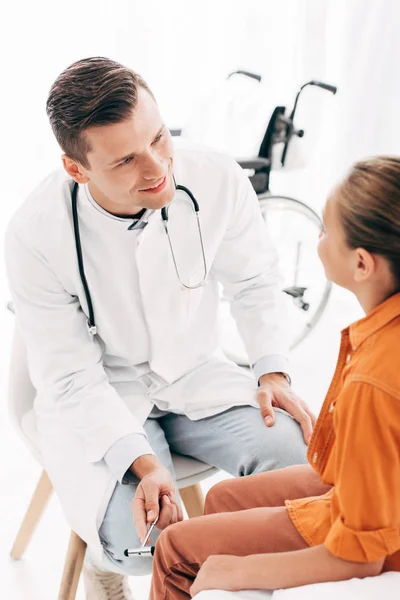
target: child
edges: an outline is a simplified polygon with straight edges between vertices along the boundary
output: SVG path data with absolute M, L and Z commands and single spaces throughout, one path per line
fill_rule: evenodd
M 386 570 L 400 571 L 400 158 L 379 157 L 357 163 L 327 201 L 324 212 L 324 229 L 321 235 L 319 254 L 329 279 L 354 292 L 367 316 L 344 330 L 336 371 L 309 444 L 308 455 L 309 464 L 221 482 L 209 492 L 206 502 L 206 516 L 172 525 L 162 533 L 156 545 L 151 600 L 184 600 L 205 589 L 239 590 L 288 588 L 313 583 L 377 575 Z

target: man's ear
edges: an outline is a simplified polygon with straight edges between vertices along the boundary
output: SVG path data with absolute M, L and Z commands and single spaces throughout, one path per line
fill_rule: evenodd
M 376 270 L 376 259 L 371 253 L 366 250 L 362 248 L 356 248 L 356 265 L 354 275 L 354 280 L 359 283 L 366 281 Z
M 62 162 L 65 170 L 77 183 L 82 184 L 88 183 L 90 180 L 82 171 L 81 165 L 69 157 L 65 153 L 62 156 Z

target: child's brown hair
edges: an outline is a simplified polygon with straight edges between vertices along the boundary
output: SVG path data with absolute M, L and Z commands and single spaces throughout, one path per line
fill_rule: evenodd
M 392 156 L 378 156 L 358 162 L 354 165 L 342 183 L 340 183 L 336 191 L 340 218 L 343 226 L 347 243 L 352 248 L 363 248 L 371 253 L 384 256 L 389 263 L 396 282 L 400 290 L 400 158 Z

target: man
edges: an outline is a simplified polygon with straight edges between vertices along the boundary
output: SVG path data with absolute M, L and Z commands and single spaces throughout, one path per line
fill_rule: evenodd
M 62 152 L 63 171 L 54 172 L 34 191 L 12 219 L 6 238 L 6 263 L 17 319 L 26 344 L 30 372 L 37 394 L 34 407 L 44 465 L 57 492 L 70 525 L 88 544 L 85 572 L 86 598 L 131 598 L 125 575 L 150 572 L 152 559 L 125 557 L 123 549 L 138 545 L 148 526 L 159 515 L 158 530 L 183 519 L 175 485 L 170 451 L 191 456 L 239 476 L 305 461 L 305 445 L 312 433 L 313 417 L 304 403 L 291 391 L 287 373 L 284 300 L 279 289 L 276 255 L 267 236 L 256 197 L 246 176 L 232 159 L 210 151 L 174 147 L 150 89 L 137 74 L 106 58 L 91 58 L 74 63 L 61 74 L 52 86 L 46 106 L 50 122 Z M 254 368 L 254 376 L 217 356 L 218 282 L 222 282 Z M 199 223 L 195 215 L 192 194 L 199 205 Z M 76 195 L 76 215 L 72 205 Z

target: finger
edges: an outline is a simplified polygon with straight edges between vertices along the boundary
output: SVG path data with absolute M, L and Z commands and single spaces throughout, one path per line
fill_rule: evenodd
M 169 495 L 166 495 L 166 498 L 165 503 L 166 501 L 167 505 L 169 500 L 170 514 L 170 518 L 169 522 L 167 526 L 177 522 L 177 508 L 175 502 L 170 501 Z M 163 504 L 163 500 L 161 500 L 162 502 Z
M 272 402 L 272 393 L 268 390 L 260 389 L 257 393 L 257 400 L 259 404 L 262 418 L 267 426 L 272 426 L 275 422 L 275 413 L 273 409 Z
M 173 524 L 178 522 L 178 515 L 177 506 L 175 503 L 171 503 L 172 511 L 171 519 L 170 524 Z
M 290 414 L 294 417 L 296 421 L 300 424 L 305 442 L 308 444 L 312 435 L 313 427 L 311 419 L 307 412 L 304 409 L 295 395 L 281 395 L 278 399 L 280 405 Z
M 313 428 L 314 428 L 317 418 L 308 406 L 307 403 L 300 398 L 299 401 L 301 405 L 305 411 L 309 416 L 311 420 Z
M 172 504 L 174 504 L 176 508 L 177 514 L 177 521 L 182 521 L 183 519 L 183 514 L 181 505 L 179 499 L 177 499 L 176 494 L 173 490 L 168 493 L 168 497 L 170 498 Z
M 162 530 L 166 528 L 171 522 L 172 512 L 172 505 L 170 500 L 168 496 L 164 495 L 160 500 L 161 509 L 159 519 L 157 525 L 157 529 Z
M 181 505 L 178 501 L 176 505 L 177 507 L 178 517 L 178 521 L 182 521 L 183 519 L 183 513 Z
M 201 591 L 196 582 L 196 579 L 195 581 L 192 586 L 191 586 L 189 591 L 192 599 L 194 597 Z
M 143 491 L 145 506 L 146 516 L 147 514 L 146 522 L 150 523 L 154 522 L 159 515 L 160 510 L 159 503 L 159 485 L 153 481 L 144 479 L 140 485 Z
M 309 417 L 309 421 L 305 419 L 302 427 L 304 438 L 307 444 L 309 443 L 316 421 L 316 418 L 312 412 L 309 408 L 305 401 L 303 401 L 300 397 L 295 394 L 292 394 L 292 398 L 294 402 L 298 404 L 301 408 L 307 415 Z
M 167 495 L 168 495 L 168 496 L 171 501 L 172 502 L 176 502 L 176 495 L 174 490 L 170 490 Z
M 169 507 L 169 521 L 166 526 L 168 526 L 177 522 L 178 522 L 178 508 L 176 502 L 171 502 L 171 500 L 168 509 Z M 168 505 L 168 500 L 169 498 L 167 497 L 166 502 Z
M 191 587 L 190 589 L 190 593 L 192 597 L 192 598 L 198 594 L 205 589 L 203 585 L 202 586 L 204 570 L 202 566 L 198 572 L 194 582 Z
M 138 487 L 134 498 L 132 504 L 133 518 L 136 531 L 140 540 L 143 541 L 147 533 L 147 514 L 146 514 L 144 498 L 140 487 Z

